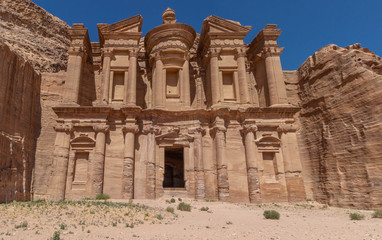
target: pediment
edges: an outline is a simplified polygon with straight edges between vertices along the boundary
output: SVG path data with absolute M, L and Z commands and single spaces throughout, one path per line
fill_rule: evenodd
M 205 31 L 209 33 L 241 33 L 246 34 L 251 30 L 251 26 L 243 26 L 238 22 L 221 18 L 213 15 L 205 19 L 203 23 L 203 28 L 205 28 Z
M 107 24 L 99 24 L 98 26 L 99 30 L 103 33 L 109 32 L 116 33 L 121 33 L 136 32 L 140 32 L 142 27 L 143 19 L 141 15 L 136 15 L 136 16 L 129 18 L 123 20 L 109 25 Z
M 175 128 L 173 129 L 169 129 L 169 131 L 163 134 L 156 136 L 156 140 L 159 144 L 161 146 L 189 146 L 189 143 L 193 141 L 194 139 L 193 137 L 187 134 L 180 133 L 179 128 Z

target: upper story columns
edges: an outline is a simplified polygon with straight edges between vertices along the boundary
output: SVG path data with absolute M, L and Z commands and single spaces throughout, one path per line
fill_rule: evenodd
M 69 54 L 67 72 L 67 78 L 66 78 L 63 96 L 63 102 L 67 104 L 80 104 L 79 99 L 80 90 L 82 75 L 83 70 L 85 62 L 90 61 L 91 63 L 91 47 L 87 28 L 84 28 L 84 24 L 73 24 L 73 28 L 69 28 L 69 35 L 71 39 L 71 44 L 68 52 Z
M 276 29 L 276 25 L 272 24 L 268 24 L 263 30 L 258 33 L 258 34 L 249 46 L 248 54 L 252 55 L 251 56 L 251 60 L 255 62 L 255 69 L 258 82 L 263 82 L 267 84 L 268 94 L 267 105 L 272 106 L 280 105 L 284 105 L 288 104 L 287 96 L 283 73 L 280 60 L 280 55 L 284 49 L 279 47 L 277 40 L 281 33 L 281 29 Z

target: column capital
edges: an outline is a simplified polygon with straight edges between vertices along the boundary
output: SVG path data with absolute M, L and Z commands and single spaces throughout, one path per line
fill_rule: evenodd
M 161 133 L 161 128 L 159 127 L 154 126 L 150 125 L 145 125 L 144 127 L 143 125 L 142 133 L 146 135 L 147 134 L 151 133 L 157 135 Z
M 247 56 L 246 55 L 246 49 L 243 47 L 237 47 L 236 49 L 235 47 L 236 54 L 236 58 L 243 57 Z
M 154 53 L 151 53 L 150 55 L 150 59 L 153 59 L 155 61 L 161 60 L 162 58 L 161 53 L 162 52 L 158 51 Z
M 139 51 L 139 49 L 137 48 L 132 48 L 130 49 L 129 50 L 129 57 L 138 57 Z
M 136 125 L 132 125 L 128 124 L 130 125 L 126 125 L 122 127 L 122 131 L 125 133 L 131 132 L 132 133 L 136 134 L 139 130 L 138 126 Z
M 102 56 L 105 57 L 112 57 L 114 53 L 113 54 L 114 50 L 113 48 L 103 48 L 102 52 Z
M 221 48 L 210 48 L 208 52 L 209 57 L 219 57 L 221 52 Z
M 278 47 L 279 45 L 275 46 L 265 47 L 257 54 L 256 53 L 256 58 L 260 58 L 264 59 L 268 57 L 279 56 L 280 56 L 284 49 L 284 47 L 280 48 Z
M 297 127 L 296 127 L 292 124 L 280 124 L 278 128 L 277 127 L 277 132 L 282 133 L 291 132 L 295 132 L 297 131 Z
M 191 134 L 199 134 L 199 133 L 203 135 L 204 133 L 205 135 L 206 131 L 203 127 L 199 126 L 197 127 L 196 127 L 188 129 L 188 133 Z
M 239 130 L 243 133 L 246 134 L 249 132 L 253 132 L 254 134 L 257 130 L 258 132 L 258 127 L 254 124 L 245 124 L 244 126 L 243 124 L 243 129 Z
M 95 125 L 94 127 L 93 125 L 93 130 L 96 132 L 100 132 L 107 133 L 109 130 L 109 126 L 107 125 Z
M 65 123 L 63 124 L 56 124 L 58 125 L 54 126 L 54 130 L 57 132 L 63 132 L 70 133 L 74 131 L 73 125 L 70 123 Z
M 222 126 L 218 125 L 213 127 L 210 129 L 210 131 L 212 134 L 221 133 L 219 132 L 225 133 L 227 130 L 225 126 Z
M 81 46 L 70 46 L 68 50 L 68 54 L 72 56 L 79 56 L 83 57 L 85 53 L 85 51 L 83 47 Z

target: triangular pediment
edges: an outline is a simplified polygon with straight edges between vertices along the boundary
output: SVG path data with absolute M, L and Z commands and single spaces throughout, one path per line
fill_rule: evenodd
M 219 33 L 217 32 L 226 33 L 245 33 L 245 34 L 249 32 L 251 28 L 250 26 L 243 26 L 238 22 L 221 18 L 213 15 L 205 19 L 203 23 L 203 28 L 205 28 L 206 32 L 211 33 Z
M 142 24 L 143 23 L 143 19 L 141 15 L 136 15 L 136 16 L 129 18 L 123 20 L 109 25 L 107 24 L 98 24 L 98 26 L 99 30 L 103 33 L 109 32 L 118 33 L 138 32 L 142 31 L 141 30 Z

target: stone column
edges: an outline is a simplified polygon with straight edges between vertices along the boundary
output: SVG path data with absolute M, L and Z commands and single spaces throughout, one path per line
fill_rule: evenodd
M 221 101 L 220 86 L 221 84 L 219 80 L 219 73 L 218 58 L 221 49 L 217 48 L 211 48 L 210 51 L 210 68 L 211 76 L 210 81 L 211 79 L 211 83 L 212 105 L 219 103 Z
M 139 49 L 131 49 L 129 53 L 129 63 L 128 80 L 128 84 L 127 89 L 124 90 L 127 91 L 126 101 L 125 104 L 135 106 L 136 104 L 136 88 L 137 68 L 137 58 L 139 51 Z
M 104 124 L 100 125 L 96 125 L 92 128 L 96 133 L 96 141 L 94 159 L 90 159 L 91 162 L 94 162 L 90 165 L 92 166 L 91 173 L 91 193 L 93 196 L 97 196 L 99 194 L 103 193 L 104 172 L 105 158 L 105 151 L 106 135 L 109 130 L 108 126 Z
M 189 130 L 189 134 L 194 134 L 194 152 L 196 179 L 196 189 L 195 198 L 198 199 L 205 199 L 205 181 L 204 174 L 203 153 L 203 141 L 202 137 L 205 132 L 205 129 L 201 127 L 197 127 Z
M 165 79 L 163 79 L 163 64 L 159 53 L 155 55 L 155 79 L 153 79 L 154 105 L 155 108 L 164 108 L 165 92 L 164 85 L 163 81 L 165 81 Z
M 53 170 L 52 174 L 50 178 L 48 189 L 49 199 L 53 201 L 59 201 L 65 199 L 66 177 L 67 179 L 68 162 L 70 145 L 71 134 L 73 131 L 73 126 L 70 124 L 59 124 L 54 128 L 57 133 L 56 134 L 55 147 L 53 155 L 54 159 L 52 165 Z
M 283 49 L 277 48 L 275 47 L 263 48 L 263 56 L 265 63 L 265 67 L 267 79 L 268 87 L 269 91 L 270 105 L 284 104 L 288 104 L 286 89 L 284 81 L 284 77 L 281 65 L 280 59 L 280 55 Z
M 217 118 L 215 122 L 215 126 L 212 129 L 212 130 L 214 137 L 215 149 L 217 166 L 218 192 L 218 197 L 220 201 L 227 201 L 229 196 L 229 186 L 228 179 L 227 164 L 224 152 L 225 150 L 225 135 L 226 129 L 224 126 L 224 120 L 218 117 Z
M 155 199 L 156 197 L 156 173 L 155 168 L 156 170 L 155 153 L 155 135 L 159 134 L 160 132 L 160 128 L 148 125 L 149 126 L 144 126 L 143 129 L 142 133 L 147 135 L 147 150 L 146 175 L 146 197 L 150 199 Z
M 245 149 L 247 169 L 248 188 L 249 194 L 249 198 L 251 203 L 261 203 L 260 184 L 258 174 L 258 165 L 256 157 L 256 152 L 257 150 L 255 146 L 255 133 L 257 130 L 257 126 L 253 124 L 245 124 L 243 127 L 242 132 L 244 136 L 245 140 Z
M 183 65 L 183 83 L 182 85 L 184 90 L 183 91 L 184 95 L 183 99 L 186 106 L 190 106 L 191 105 L 190 102 L 191 101 L 190 94 L 190 81 L 189 62 L 189 53 L 187 52 L 185 57 L 185 61 Z
M 126 124 L 122 129 L 125 133 L 124 152 L 123 171 L 122 182 L 123 189 L 122 190 L 122 195 L 123 199 L 132 199 L 134 196 L 134 176 L 135 154 L 135 135 L 138 131 L 138 127 L 135 122 L 135 119 L 126 120 Z
M 244 48 L 238 48 L 236 49 L 237 53 L 238 75 L 239 85 L 238 87 L 240 91 L 240 96 L 238 96 L 240 101 L 240 103 L 244 104 L 246 103 L 250 103 L 249 91 L 248 86 L 248 82 L 246 68 L 245 62 L 246 52 Z
M 63 99 L 65 103 L 73 103 L 78 104 L 79 102 L 79 93 L 81 81 L 82 69 L 83 63 L 83 59 L 85 55 L 83 47 L 71 46 L 68 51 L 69 55 L 67 71 L 67 76 L 64 90 Z
M 109 97 L 110 79 L 110 69 L 111 59 L 113 55 L 113 49 L 111 49 L 105 48 L 103 52 L 103 84 L 104 82 L 103 88 L 104 86 L 103 93 L 103 103 L 109 104 Z

